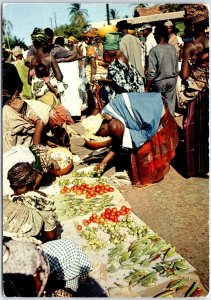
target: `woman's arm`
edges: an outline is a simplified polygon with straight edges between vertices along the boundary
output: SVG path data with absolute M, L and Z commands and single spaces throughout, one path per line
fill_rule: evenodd
M 56 60 L 58 63 L 65 62 L 69 62 L 77 60 L 79 58 L 78 53 L 74 53 L 76 54 L 73 54 L 65 58 L 61 58 Z
M 34 135 L 33 138 L 33 144 L 40 144 L 41 140 L 42 133 L 45 125 L 44 126 L 44 122 L 40 119 L 39 118 L 36 122 Z
M 99 170 L 103 170 L 106 166 L 110 160 L 114 158 L 116 154 L 113 150 L 110 150 L 100 163 L 95 166 L 94 169 L 95 171 Z
M 62 81 L 63 79 L 63 75 L 59 67 L 58 63 L 55 58 L 51 55 L 51 65 L 55 76 L 58 81 Z
M 93 75 L 96 75 L 97 70 L 96 61 L 95 57 L 91 57 L 89 60 L 89 61 L 91 68 L 90 82 L 92 85 L 93 82 L 93 78 L 92 80 Z
M 191 48 L 193 48 L 189 45 L 191 44 L 188 44 L 184 46 L 183 52 L 183 56 L 181 70 L 181 78 L 184 80 L 188 78 L 190 74 L 191 68 L 190 70 L 190 66 L 188 62 L 188 61 L 191 57 Z

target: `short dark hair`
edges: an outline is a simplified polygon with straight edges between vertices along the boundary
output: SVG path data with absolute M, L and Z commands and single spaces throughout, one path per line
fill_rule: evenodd
M 55 44 L 57 44 L 61 46 L 64 46 L 64 37 L 57 37 L 55 41 Z
M 49 37 L 53 37 L 54 35 L 54 33 L 52 29 L 50 28 L 45 28 L 44 30 L 46 35 Z
M 163 37 L 167 42 L 168 40 L 168 33 L 165 26 L 163 25 L 165 24 L 158 24 L 155 29 L 154 31 L 154 35 L 158 37 Z

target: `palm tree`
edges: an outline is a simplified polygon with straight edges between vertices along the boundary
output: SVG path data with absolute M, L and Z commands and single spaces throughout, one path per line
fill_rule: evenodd
M 69 10 L 70 22 L 75 24 L 79 26 L 83 26 L 88 23 L 87 22 L 86 17 L 88 17 L 88 13 L 87 9 L 81 9 L 81 4 L 77 3 L 72 3 L 68 9 Z
M 110 18 L 113 19 L 119 19 L 120 17 L 119 16 L 119 12 L 115 9 L 110 9 L 109 14 L 110 14 Z
M 4 18 L 2 18 L 2 32 L 4 39 L 5 42 L 6 40 L 8 48 L 10 48 L 10 45 L 9 38 L 11 34 L 11 29 L 12 31 L 13 26 L 11 22 L 12 21 L 7 20 Z

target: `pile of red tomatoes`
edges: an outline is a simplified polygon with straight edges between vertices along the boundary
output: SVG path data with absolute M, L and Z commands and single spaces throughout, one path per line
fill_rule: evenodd
M 122 206 L 120 210 L 116 210 L 118 209 L 116 207 L 110 208 L 106 208 L 104 212 L 99 215 L 93 213 L 90 217 L 89 219 L 84 219 L 82 222 L 84 226 L 88 226 L 89 224 L 94 223 L 104 225 L 107 219 L 108 220 L 114 222 L 120 222 L 119 217 L 122 216 L 129 214 L 131 211 L 130 207 Z M 81 225 L 77 225 L 77 229 L 80 230 L 82 230 L 82 226 Z
M 64 186 L 60 191 L 61 195 L 62 194 L 73 192 L 77 195 L 86 195 L 84 196 L 88 199 L 96 197 L 98 195 L 103 195 L 106 193 L 115 191 L 113 190 L 115 189 L 108 184 L 105 184 L 100 182 L 97 184 L 90 184 L 82 183 L 79 185 L 75 185 L 71 187 Z

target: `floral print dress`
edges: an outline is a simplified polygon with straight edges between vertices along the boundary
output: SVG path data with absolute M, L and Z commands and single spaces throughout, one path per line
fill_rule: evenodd
M 123 62 L 120 60 L 114 60 L 108 67 L 108 79 L 112 79 L 113 81 L 112 85 L 105 85 L 104 88 L 107 93 L 107 98 L 106 100 L 110 101 L 115 98 L 116 94 L 119 94 L 127 92 L 144 92 L 144 83 L 142 78 L 138 72 L 132 64 L 128 63 L 128 65 Z

